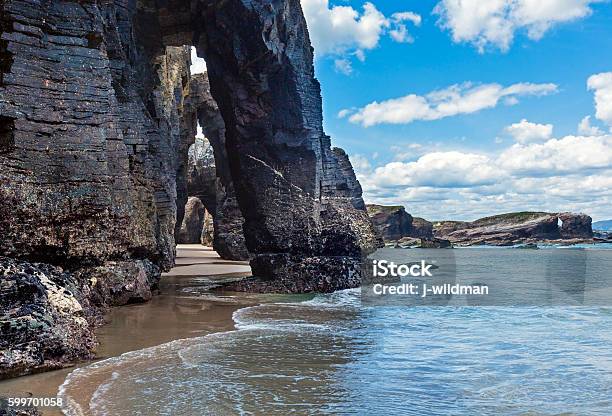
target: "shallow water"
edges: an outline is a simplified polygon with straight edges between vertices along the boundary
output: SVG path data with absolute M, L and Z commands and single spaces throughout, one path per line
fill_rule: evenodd
M 612 415 L 612 307 L 472 307 L 466 306 L 428 307 L 362 307 L 359 288 L 315 297 L 309 300 L 290 298 L 240 309 L 233 316 L 237 330 L 177 341 L 103 361 L 72 372 L 62 387 L 62 397 L 70 403 L 65 410 L 68 414 L 113 415 L 336 414 L 379 415 Z M 538 251 L 520 250 L 471 250 L 457 250 L 463 272 L 476 277 L 488 273 L 505 274 L 509 262 L 526 261 L 551 263 L 551 259 Z M 597 266 L 587 273 L 609 273 L 612 251 L 599 253 Z M 563 262 L 574 261 L 559 250 L 552 253 L 554 270 L 561 270 Z M 401 258 L 408 256 L 406 251 L 392 250 L 389 255 Z

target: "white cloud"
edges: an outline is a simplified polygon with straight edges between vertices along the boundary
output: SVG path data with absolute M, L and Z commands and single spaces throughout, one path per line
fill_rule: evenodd
M 523 144 L 533 142 L 544 141 L 552 137 L 553 129 L 553 124 L 542 124 L 532 123 L 523 118 L 519 123 L 512 124 L 505 129 L 516 141 Z
M 412 12 L 399 12 L 395 13 L 391 16 L 391 20 L 395 23 L 395 28 L 389 31 L 389 35 L 390 35 L 392 39 L 399 43 L 410 43 L 414 42 L 414 38 L 410 35 L 406 26 L 406 25 L 402 23 L 407 21 L 413 23 L 416 27 L 420 26 L 422 20 L 420 15 Z
M 542 176 L 552 176 L 567 173 L 606 168 L 612 168 L 612 136 L 567 136 L 560 139 L 552 139 L 542 143 L 524 145 L 516 144 L 505 150 L 498 158 L 497 165 L 514 174 Z
M 609 126 L 612 127 L 612 72 L 604 72 L 606 73 L 601 73 L 590 76 L 587 81 L 587 85 L 588 89 L 594 91 L 596 112 L 595 117 L 604 122 Z
M 452 151 L 450 152 L 435 152 L 424 155 L 414 162 L 392 162 L 374 170 L 375 185 L 384 187 L 405 186 L 425 186 L 445 188 L 447 187 L 454 188 L 458 187 L 491 184 L 499 179 L 499 170 L 494 167 L 488 157 L 484 155 L 465 153 Z
M 580 122 L 578 125 L 578 133 L 585 136 L 593 136 L 605 134 L 597 127 L 591 125 L 590 120 L 591 116 L 585 116 Z
M 454 42 L 465 42 L 473 44 L 482 52 L 489 46 L 493 45 L 504 51 L 508 50 L 517 31 L 526 31 L 528 37 L 533 40 L 538 40 L 552 27 L 558 24 L 575 20 L 589 16 L 592 12 L 591 5 L 602 0 L 451 0 L 441 0 L 434 9 L 434 13 L 440 17 L 438 22 L 439 26 L 450 31 Z
M 384 123 L 395 124 L 407 124 L 417 120 L 436 120 L 461 114 L 468 114 L 497 106 L 501 99 L 513 99 L 518 103 L 518 97 L 530 95 L 537 96 L 547 95 L 557 91 L 557 86 L 553 84 L 541 84 L 519 83 L 504 87 L 496 83 L 476 85 L 465 83 L 461 85 L 454 85 L 445 89 L 434 91 L 424 96 L 413 94 L 380 102 L 375 101 L 358 110 L 348 119 L 353 123 L 359 123 L 366 127 Z
M 343 109 L 338 112 L 337 117 L 341 119 L 346 117 L 354 111 L 354 109 Z
M 351 74 L 353 70 L 351 62 L 347 59 L 344 58 L 340 59 L 336 59 L 334 62 L 334 66 L 336 71 L 342 73 L 346 75 L 350 75 Z
M 373 168 L 368 160 L 360 160 L 356 165 L 356 172 L 364 190 L 364 196 L 367 203 L 403 204 L 411 214 L 434 220 L 441 219 L 474 219 L 478 217 L 503 212 L 530 210 L 586 212 L 596 218 L 612 217 L 612 135 L 596 136 L 571 136 L 550 139 L 542 143 L 514 144 L 501 150 L 495 154 L 487 154 L 476 151 L 452 151 L 427 153 L 410 162 L 390 162 Z
M 191 47 L 191 62 L 190 71 L 192 75 L 206 72 L 207 68 L 206 63 L 204 59 L 197 56 L 197 52 L 195 47 Z
M 388 34 L 395 42 L 410 42 L 414 39 L 409 33 L 406 25 L 407 21 L 416 26 L 421 24 L 421 16 L 411 12 L 399 12 L 387 17 L 377 9 L 375 5 L 369 2 L 364 3 L 362 13 L 350 6 L 334 6 L 330 7 L 329 0 L 301 0 L 302 8 L 308 25 L 310 37 L 314 47 L 316 56 L 332 55 L 344 58 L 353 55 L 362 62 L 365 58 L 365 51 L 373 49 L 377 47 L 381 38 Z

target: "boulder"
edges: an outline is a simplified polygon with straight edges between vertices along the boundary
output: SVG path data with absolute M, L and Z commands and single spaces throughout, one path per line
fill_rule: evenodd
M 401 239 L 403 237 L 411 237 L 413 218 L 411 215 L 406 212 L 403 206 L 368 205 L 367 207 L 368 213 L 374 225 L 385 241 L 393 241 Z
M 0 256 L 0 379 L 41 371 L 62 368 L 72 361 L 91 357 L 91 351 L 96 345 L 93 330 L 95 311 L 74 276 L 57 267 L 38 263 L 30 263 Z
M 412 225 L 412 229 L 409 236 L 417 238 L 433 238 L 433 224 L 425 219 L 417 217 L 413 217 Z

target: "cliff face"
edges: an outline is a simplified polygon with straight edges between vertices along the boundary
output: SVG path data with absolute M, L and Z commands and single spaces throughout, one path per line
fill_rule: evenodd
M 13 0 L 0 3 L 0 253 L 7 271 L 18 258 L 27 270 L 56 267 L 71 278 L 55 280 L 68 287 L 74 283 L 84 300 L 100 307 L 150 299 L 160 272 L 173 266 L 176 236 L 187 198 L 188 148 L 194 139 L 197 118 L 206 129 L 220 129 L 221 120 L 226 134 L 207 132 L 213 145 L 218 182 L 216 186 L 216 222 L 225 215 L 230 228 L 240 227 L 257 279 L 236 288 L 240 289 L 287 291 L 327 291 L 359 285 L 361 255 L 379 244 L 361 199 L 361 190 L 344 151 L 333 150 L 322 128 L 321 95 L 312 64 L 312 51 L 299 1 L 230 0 L 222 2 L 202 0 L 76 2 L 55 0 Z M 208 64 L 211 96 L 217 104 L 216 121 L 202 103 L 197 81 L 191 85 L 188 48 L 182 45 L 195 45 Z M 22 371 L 19 362 L 36 362 L 41 369 L 62 358 L 13 348 L 4 375 Z M 27 286 L 30 278 L 44 280 L 42 273 L 12 273 L 10 278 Z M 13 311 L 18 300 L 2 289 L 3 311 Z M 18 317 L 5 314 L 0 323 L 3 329 L 12 327 Z M 90 347 L 72 348 L 67 340 L 64 350 L 80 355 Z M 54 290 L 32 283 L 48 298 Z M 60 291 L 58 297 L 67 302 L 72 290 Z M 59 320 L 48 320 L 51 329 L 60 327 Z M 225 238 L 220 225 L 214 241 Z M 24 334 L 35 338 L 34 331 L 23 328 Z M 27 269 L 32 262 L 46 263 Z
M 404 206 L 393 206 L 367 205 L 368 212 L 375 226 L 386 242 L 388 241 L 398 240 L 409 235 L 412 228 L 413 217 L 405 211 Z
M 487 217 L 471 222 L 439 222 L 434 224 L 434 236 L 448 239 L 454 243 L 466 245 L 484 244 L 497 245 L 511 245 L 529 242 L 546 241 L 559 241 L 586 240 L 592 239 L 591 218 L 585 214 L 562 213 L 520 212 Z
M 378 231 L 386 242 L 396 241 L 406 237 L 429 239 L 433 237 L 433 227 L 431 223 L 421 218 L 416 218 L 407 213 L 403 206 L 395 206 L 367 205 L 368 213 Z
M 137 12 L 135 7 L 116 6 L 113 2 L 91 3 L 20 1 L 2 2 L 0 14 L 1 30 L 0 124 L 3 135 L 0 158 L 0 242 L 1 266 L 17 288 L 36 287 L 41 312 L 49 332 L 61 332 L 70 316 L 56 320 L 51 299 L 60 304 L 90 303 L 96 307 L 122 304 L 150 299 L 160 273 L 173 265 L 177 200 L 186 199 L 183 156 L 195 134 L 194 114 L 186 114 L 189 77 L 189 50 L 185 48 L 161 48 L 154 53 L 137 42 Z M 57 337 L 51 354 L 28 347 L 39 341 L 37 319 L 26 320 L 19 314 L 2 314 L 3 340 L 6 328 L 21 328 L 23 341 L 9 351 L 1 375 L 55 367 L 59 362 L 84 354 L 91 347 L 85 337 Z M 14 311 L 17 300 L 2 290 L 0 302 L 5 311 Z M 62 268 L 55 272 L 47 265 L 28 265 L 27 261 L 47 263 Z M 23 259 L 17 268 L 27 271 L 15 273 L 14 261 L 7 257 Z M 95 320 L 89 315 L 87 322 L 92 326 Z M 52 278 L 62 272 L 67 278 Z M 83 293 L 82 299 L 70 294 Z
M 2 18 L 4 56 L 11 58 L 4 64 L 0 89 L 0 108 L 5 128 L 10 124 L 11 144 L 0 154 L 0 227 L 5 231 L 0 239 L 0 251 L 5 255 L 77 268 L 89 265 L 115 267 L 113 261 L 135 259 L 151 262 L 154 275 L 173 265 L 177 191 L 181 191 L 184 175 L 179 159 L 193 139 L 192 127 L 181 125 L 189 78 L 189 51 L 184 48 L 167 48 L 154 55 L 134 42 L 132 22 L 136 11 L 116 6 L 111 2 L 102 5 L 55 2 L 12 1 L 3 3 Z

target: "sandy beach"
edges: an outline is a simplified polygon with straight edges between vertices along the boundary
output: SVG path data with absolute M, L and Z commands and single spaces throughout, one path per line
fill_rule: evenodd
M 211 287 L 217 283 L 250 275 L 250 268 L 248 262 L 224 261 L 212 249 L 198 245 L 178 245 L 176 265 L 170 272 L 164 274 L 160 283 L 160 293 L 147 303 L 114 308 L 109 311 L 106 317 L 107 323 L 96 330 L 99 346 L 96 352 L 96 360 L 117 356 L 124 353 L 154 346 L 178 339 L 189 338 L 234 329 L 232 314 L 236 309 L 258 302 L 246 294 L 225 294 L 221 296 L 206 293 Z M 0 397 L 55 397 L 66 376 L 76 368 L 88 365 L 90 361 L 67 369 L 26 376 L 0 382 Z M 41 409 L 45 416 L 62 415 L 58 408 Z

